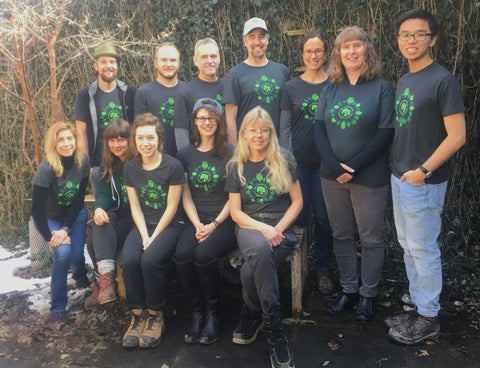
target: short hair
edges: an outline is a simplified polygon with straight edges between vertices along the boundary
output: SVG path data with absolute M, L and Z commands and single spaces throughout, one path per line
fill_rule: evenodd
M 194 47 L 194 57 L 196 57 L 197 56 L 198 48 L 203 45 L 209 44 L 213 44 L 216 48 L 218 51 L 219 49 L 217 42 L 213 39 L 209 37 L 206 38 L 202 39 L 201 39 L 197 41 Z
M 102 176 L 102 178 L 106 177 L 106 181 L 110 182 L 114 172 L 122 170 L 124 162 L 112 153 L 108 145 L 108 139 L 115 139 L 119 137 L 127 139 L 129 144 L 129 147 L 126 154 L 126 161 L 130 160 L 133 156 L 130 139 L 131 126 L 128 122 L 122 119 L 115 119 L 111 121 L 104 131 L 104 136 L 103 163 L 104 170 Z
M 361 28 L 357 26 L 351 26 L 343 29 L 338 35 L 334 43 L 331 55 L 329 66 L 327 71 L 329 78 L 332 83 L 339 83 L 343 81 L 345 77 L 345 70 L 341 60 L 341 54 L 340 49 L 342 44 L 349 41 L 357 40 L 362 41 L 365 46 L 365 57 L 361 72 L 361 76 L 365 78 L 367 81 L 381 75 L 382 71 L 382 64 L 377 54 L 374 49 L 373 44 L 369 39 L 367 33 Z
M 150 113 L 145 113 L 139 115 L 135 118 L 130 139 L 130 146 L 133 150 L 135 159 L 141 164 L 142 162 L 142 156 L 138 151 L 136 147 L 136 143 L 135 139 L 136 133 L 137 128 L 145 126 L 154 126 L 158 139 L 158 151 L 161 152 L 163 151 L 163 145 L 165 137 L 163 128 L 158 118 Z
M 398 35 L 400 27 L 401 27 L 402 23 L 409 19 L 421 19 L 427 21 L 430 29 L 430 33 L 434 36 L 438 35 L 438 24 L 436 18 L 429 12 L 423 9 L 412 9 L 407 11 L 406 11 L 400 15 L 397 19 L 395 23 L 395 34 Z
M 157 55 L 162 48 L 171 47 L 175 49 L 177 51 L 178 55 L 178 59 L 180 60 L 180 52 L 176 45 L 170 42 L 162 42 L 162 43 L 155 47 L 154 55 L 154 59 L 156 59 Z
M 75 139 L 74 163 L 75 163 L 79 169 L 83 163 L 83 155 L 81 147 L 83 143 L 80 139 L 75 126 L 70 122 L 58 121 L 50 126 L 45 135 L 45 147 L 46 159 L 53 169 L 56 176 L 59 177 L 63 176 L 64 169 L 61 162 L 61 158 L 56 149 L 57 143 L 57 137 L 58 133 L 67 130 L 71 132 Z
M 199 110 L 204 109 L 208 111 L 212 117 L 216 119 L 217 125 L 217 129 L 215 133 L 214 140 L 214 144 L 213 153 L 218 156 L 223 157 L 227 154 L 227 133 L 226 120 L 223 114 L 217 111 L 211 100 L 212 99 L 207 98 L 202 101 L 203 106 L 199 108 L 191 114 L 192 142 L 195 147 L 199 146 L 201 142 L 201 137 L 197 126 L 194 121 Z M 211 105 L 211 108 L 204 105 Z
M 328 49 L 328 45 L 327 40 L 322 33 L 318 30 L 313 30 L 305 34 L 300 43 L 300 51 L 299 49 L 300 54 L 302 54 L 304 50 L 304 46 L 307 41 L 311 39 L 316 38 L 320 39 L 323 43 L 324 44 L 325 54 L 327 53 Z

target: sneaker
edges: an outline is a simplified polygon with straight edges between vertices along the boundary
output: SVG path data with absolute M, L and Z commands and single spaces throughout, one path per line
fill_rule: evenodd
M 411 318 L 407 319 L 406 323 L 405 323 L 391 327 L 388 333 L 393 340 L 404 345 L 412 345 L 421 343 L 428 339 L 433 340 L 439 338 L 440 328 L 438 317 L 426 317 L 417 313 Z
M 67 311 L 61 311 L 59 312 L 51 312 L 50 314 L 48 327 L 53 331 L 56 332 L 61 332 L 68 323 Z
M 395 326 L 402 325 L 407 323 L 409 318 L 413 318 L 411 317 L 416 315 L 411 312 L 405 312 L 389 317 L 387 317 L 384 321 L 385 325 L 389 328 L 391 328 Z
M 274 339 L 269 342 L 269 348 L 271 364 L 272 368 L 294 368 L 295 366 L 293 357 L 290 352 L 288 344 L 288 340 L 285 335 Z
M 84 308 L 88 309 L 93 307 L 99 304 L 99 299 L 98 301 L 100 290 L 100 286 L 96 278 L 94 281 L 89 285 L 92 289 L 92 291 L 91 295 L 86 298 L 84 302 Z
M 247 307 L 243 306 L 241 313 L 241 317 L 240 321 L 238 325 L 234 330 L 232 339 L 233 343 L 240 344 L 249 344 L 255 341 L 259 331 L 263 326 L 263 322 L 262 318 L 261 313 L 256 313 L 252 311 Z
M 143 332 L 145 325 L 145 319 L 143 315 L 144 314 L 142 309 L 134 309 L 130 312 L 132 313 L 130 325 L 128 329 L 123 337 L 122 342 L 122 346 L 126 348 L 134 348 L 139 346 L 139 339 Z
M 333 283 L 331 279 L 329 270 L 327 269 L 318 269 L 317 271 L 317 275 L 318 289 L 320 294 L 323 295 L 331 295 L 333 292 Z
M 152 348 L 156 346 L 160 343 L 162 335 L 165 329 L 164 321 L 163 312 L 159 310 L 154 310 L 148 309 L 147 319 L 146 320 L 145 327 L 142 334 L 139 339 L 139 348 Z
M 114 285 L 115 279 L 115 275 L 113 271 L 105 274 L 101 275 L 99 281 L 100 285 L 100 289 L 98 298 L 99 304 L 103 305 L 112 302 L 116 300 L 116 293 Z
M 357 307 L 356 314 L 356 318 L 359 320 L 363 321 L 367 321 L 371 319 L 374 315 L 375 314 L 374 309 L 374 298 L 360 296 L 360 299 Z
M 357 303 L 358 302 L 359 294 L 357 293 L 342 293 L 335 301 L 328 306 L 327 310 L 329 314 L 337 314 L 346 309 L 350 309 L 354 307 Z

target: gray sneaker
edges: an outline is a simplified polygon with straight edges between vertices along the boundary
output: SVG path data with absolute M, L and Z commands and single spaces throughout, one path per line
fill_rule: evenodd
M 415 317 L 409 318 L 402 324 L 391 327 L 388 333 L 393 340 L 404 345 L 412 345 L 421 343 L 427 339 L 434 340 L 438 338 L 440 333 L 440 327 L 438 317 L 426 317 L 417 313 Z

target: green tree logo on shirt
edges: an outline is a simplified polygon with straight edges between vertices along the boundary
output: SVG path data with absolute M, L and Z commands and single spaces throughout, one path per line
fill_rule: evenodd
M 163 189 L 161 185 L 157 185 L 151 180 L 149 180 L 146 186 L 142 187 L 141 191 L 141 195 L 140 195 L 144 202 L 145 206 L 155 209 L 160 209 L 164 207 L 166 203 L 167 193 Z
M 222 109 L 222 112 L 224 115 L 225 111 L 225 106 L 222 104 L 223 98 L 220 94 L 217 94 L 215 98 L 216 101 L 221 105 Z
M 124 118 L 122 106 L 116 104 L 115 102 L 111 101 L 105 106 L 100 115 L 100 121 L 104 124 L 102 125 L 108 126 L 110 121 L 114 120 L 115 119 L 122 119 Z
M 122 184 L 120 190 L 120 191 L 121 198 L 124 204 L 128 203 L 128 201 L 127 186 L 124 184 Z
M 174 110 L 174 106 L 175 100 L 173 97 L 170 97 L 162 104 L 159 113 L 160 117 L 160 121 L 164 124 L 169 125 L 167 126 L 173 127 Z
M 60 190 L 57 196 L 57 204 L 59 205 L 66 206 L 70 206 L 73 202 L 77 195 L 78 194 L 80 185 L 79 184 L 75 184 L 71 181 L 70 180 L 66 182 L 66 183 Z
M 309 98 L 305 99 L 303 103 L 302 104 L 301 110 L 304 114 L 304 118 L 309 121 L 314 122 L 313 118 L 314 118 L 318 105 L 319 96 L 318 94 L 314 94 Z
M 195 188 L 202 189 L 206 192 L 211 189 L 215 187 L 218 181 L 219 177 L 216 171 L 215 167 L 210 166 L 207 161 L 203 161 L 202 164 L 193 170 L 189 178 Z
M 261 204 L 269 202 L 273 200 L 275 192 L 273 188 L 270 183 L 270 179 L 264 177 L 261 173 L 257 173 L 256 177 L 249 182 L 247 186 L 247 189 L 246 193 L 249 197 L 251 202 L 254 203 Z
M 399 124 L 400 127 L 404 125 L 411 120 L 412 115 L 415 108 L 413 105 L 414 95 L 410 93 L 409 88 L 406 88 L 404 92 L 400 95 L 395 104 L 396 120 Z
M 361 104 L 356 102 L 352 96 L 347 99 L 337 103 L 334 106 L 330 111 L 331 115 L 331 122 L 337 125 L 343 130 L 344 130 L 353 126 L 357 123 L 362 113 L 360 109 Z
M 278 97 L 280 89 L 275 80 L 276 79 L 270 79 L 264 75 L 254 84 L 254 90 L 257 94 L 258 100 L 266 102 L 267 104 L 270 103 Z

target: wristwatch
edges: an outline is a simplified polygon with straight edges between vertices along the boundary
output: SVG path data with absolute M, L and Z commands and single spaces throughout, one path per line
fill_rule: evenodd
M 423 165 L 420 165 L 418 168 L 424 173 L 426 178 L 430 178 L 432 174 L 432 172 L 427 170 Z

